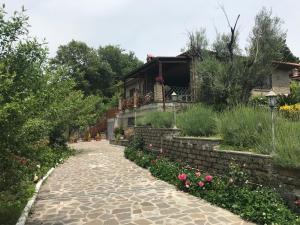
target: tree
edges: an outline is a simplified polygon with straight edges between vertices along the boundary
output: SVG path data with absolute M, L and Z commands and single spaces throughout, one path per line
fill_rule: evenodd
M 113 92 L 112 87 L 113 78 L 114 74 L 109 64 L 99 58 L 97 52 L 92 48 L 88 47 L 85 43 L 78 41 L 73 40 L 66 45 L 60 45 L 56 56 L 50 61 L 54 67 L 59 66 L 65 66 L 68 71 L 68 76 L 74 79 L 78 90 L 82 90 L 86 96 L 93 94 L 99 94 L 104 96 L 111 97 Z
M 34 39 L 28 37 L 28 30 L 27 17 L 19 13 L 15 13 L 13 17 L 7 18 L 4 8 L 0 8 L 0 43 L 5 43 L 1 45 L 0 66 L 0 161 L 0 192 L 4 190 L 9 190 L 13 187 L 16 190 L 20 190 L 19 185 L 27 184 L 32 178 L 32 173 L 36 171 L 35 163 L 42 158 L 41 154 L 50 151 L 55 155 L 59 153 L 54 148 L 50 148 L 47 143 L 50 139 L 50 144 L 65 144 L 65 142 L 56 142 L 57 138 L 62 139 L 62 135 L 67 129 L 65 128 L 77 129 L 85 127 L 95 122 L 101 111 L 102 104 L 102 99 L 96 96 L 85 97 L 82 91 L 75 89 L 76 83 L 64 66 L 58 66 L 50 69 L 47 60 L 47 49 L 45 45 Z M 30 165 L 25 165 L 14 159 L 19 159 L 25 157 L 30 160 Z M 44 161 L 51 162 L 52 159 L 44 158 Z M 52 143 L 50 138 L 55 136 Z M 54 155 L 46 155 L 51 158 Z M 2 214 L 0 210 L 0 219 Z
M 248 102 L 252 89 L 258 86 L 265 87 L 270 84 L 270 77 L 274 69 L 273 60 L 286 60 L 295 59 L 285 43 L 286 33 L 281 26 L 283 22 L 280 18 L 272 16 L 272 12 L 264 8 L 259 12 L 255 18 L 255 24 L 249 38 L 249 45 L 247 49 L 247 55 L 242 56 L 238 44 L 238 32 L 236 28 L 239 17 L 238 15 L 234 26 L 231 26 L 223 6 L 223 11 L 228 23 L 230 30 L 230 34 L 218 34 L 216 39 L 212 45 L 212 51 L 208 54 L 204 55 L 201 60 L 197 62 L 197 69 L 200 101 L 217 106 L 218 108 Z M 190 47 L 194 44 L 189 35 Z M 201 51 L 204 52 L 209 50 L 207 48 Z M 202 39 L 205 40 L 204 36 Z

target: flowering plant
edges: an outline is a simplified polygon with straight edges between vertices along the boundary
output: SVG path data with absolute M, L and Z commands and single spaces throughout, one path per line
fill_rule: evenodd
M 178 179 L 181 181 L 186 181 L 187 177 L 187 175 L 183 173 L 178 175 Z

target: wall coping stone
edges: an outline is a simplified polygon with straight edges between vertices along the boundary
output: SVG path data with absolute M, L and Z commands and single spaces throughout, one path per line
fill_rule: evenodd
M 172 128 L 154 128 L 150 126 L 136 126 L 135 129 L 146 129 L 144 128 L 154 130 L 169 131 L 181 131 L 181 129 L 175 128 L 176 129 Z
M 243 151 L 227 150 L 214 150 L 214 151 L 222 153 L 227 153 L 241 155 L 250 156 L 259 157 L 261 158 L 272 159 L 272 156 L 263 154 L 256 153 Z
M 174 139 L 190 140 L 197 140 L 212 141 L 218 141 L 220 142 L 224 140 L 222 138 L 212 137 L 201 137 L 185 136 L 176 136 L 178 137 L 174 137 Z

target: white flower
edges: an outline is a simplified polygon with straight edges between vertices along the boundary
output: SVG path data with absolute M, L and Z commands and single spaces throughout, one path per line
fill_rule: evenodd
M 38 181 L 39 177 L 35 174 L 34 175 L 34 182 Z
M 39 169 L 42 167 L 38 164 L 36 167 Z

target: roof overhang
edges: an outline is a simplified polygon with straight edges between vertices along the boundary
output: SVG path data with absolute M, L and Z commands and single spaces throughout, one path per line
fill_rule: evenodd
M 157 56 L 159 57 L 154 57 L 153 59 L 146 63 L 142 65 L 125 76 L 124 79 L 125 80 L 132 77 L 136 77 L 134 76 L 137 75 L 141 72 L 145 71 L 151 67 L 159 62 L 166 63 L 186 63 L 190 61 L 190 58 L 186 56 L 177 56 L 173 57 L 165 56 Z

